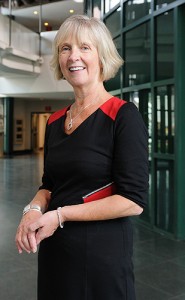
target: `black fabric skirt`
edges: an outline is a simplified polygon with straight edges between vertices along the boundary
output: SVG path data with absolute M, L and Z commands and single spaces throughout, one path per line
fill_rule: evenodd
M 41 242 L 38 258 L 38 300 L 135 300 L 134 279 L 132 262 L 133 242 L 132 226 L 129 218 L 120 218 L 120 219 L 92 222 L 66 222 L 63 229 L 58 228 L 54 235 Z

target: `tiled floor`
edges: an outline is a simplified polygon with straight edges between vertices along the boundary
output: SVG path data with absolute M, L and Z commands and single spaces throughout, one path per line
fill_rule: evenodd
M 13 158 L 1 158 L 0 161 L 0 300 L 36 300 L 36 283 L 37 269 L 36 264 L 37 258 L 37 254 L 25 254 L 19 255 L 16 250 L 14 242 L 14 237 L 21 215 L 22 209 L 31 199 L 38 187 L 42 173 L 42 155 L 32 156 L 16 156 Z M 134 258 L 136 282 L 137 300 L 185 300 L 185 242 L 178 242 L 167 239 L 161 235 L 153 232 L 135 223 L 134 228 L 135 235 Z

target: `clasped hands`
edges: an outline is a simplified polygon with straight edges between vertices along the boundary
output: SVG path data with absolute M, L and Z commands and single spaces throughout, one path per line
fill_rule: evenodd
M 30 254 L 31 252 L 36 253 L 37 251 L 37 247 L 42 240 L 48 237 L 53 235 L 54 231 L 55 232 L 59 225 L 59 223 L 56 210 L 47 212 L 45 214 L 41 215 L 41 213 L 37 211 L 32 210 L 23 216 L 17 230 L 15 240 L 18 251 L 21 254 L 23 250 Z

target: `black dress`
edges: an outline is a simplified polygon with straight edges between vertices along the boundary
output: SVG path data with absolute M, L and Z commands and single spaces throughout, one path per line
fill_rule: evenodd
M 146 205 L 148 182 L 148 164 L 147 131 L 139 112 L 133 103 L 128 103 L 113 96 L 93 113 L 71 134 L 67 135 L 64 130 L 64 125 L 67 108 L 54 113 L 48 121 L 46 130 L 44 171 L 42 188 L 52 191 L 51 201 L 48 210 L 52 210 L 66 205 L 79 204 L 89 201 L 96 200 L 109 194 L 114 193 L 121 195 L 137 203 L 142 207 Z M 132 226 L 128 217 L 104 221 L 74 222 L 66 222 L 63 229 L 58 228 L 54 234 L 41 242 L 38 260 L 38 300 L 135 300 L 134 279 L 132 261 Z

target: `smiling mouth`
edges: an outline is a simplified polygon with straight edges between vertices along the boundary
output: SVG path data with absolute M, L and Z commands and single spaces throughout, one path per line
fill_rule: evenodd
M 69 70 L 70 71 L 72 72 L 77 71 L 84 70 L 86 68 L 84 67 L 70 67 Z

